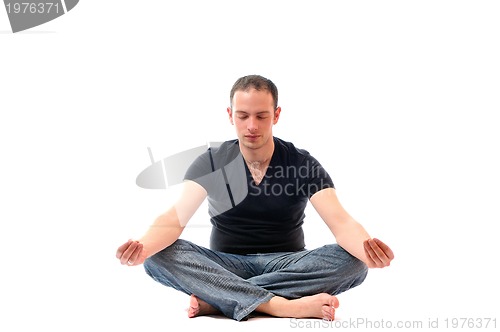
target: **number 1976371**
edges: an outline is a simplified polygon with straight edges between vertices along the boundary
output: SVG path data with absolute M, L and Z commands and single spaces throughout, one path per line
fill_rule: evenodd
M 54 3 L 50 2 L 40 3 L 21 2 L 12 4 L 10 3 L 6 4 L 8 14 L 14 13 L 15 14 L 40 14 L 59 13 L 60 8 L 59 3 Z

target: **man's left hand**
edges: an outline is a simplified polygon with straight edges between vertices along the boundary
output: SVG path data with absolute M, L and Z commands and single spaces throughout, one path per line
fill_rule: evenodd
M 367 258 L 367 266 L 370 268 L 381 268 L 389 266 L 391 261 L 394 259 L 394 255 L 391 249 L 384 243 L 380 240 L 375 238 L 373 239 L 369 239 L 364 242 L 364 246 L 365 254 Z

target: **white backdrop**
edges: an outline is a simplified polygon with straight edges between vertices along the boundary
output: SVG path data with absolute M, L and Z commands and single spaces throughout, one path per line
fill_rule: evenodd
M 187 320 L 183 311 L 188 298 L 159 286 L 143 273 L 142 267 L 126 268 L 113 258 L 117 246 L 130 238 L 139 238 L 156 216 L 168 207 L 176 190 L 160 191 L 140 189 L 134 179 L 150 162 L 146 147 L 151 147 L 156 159 L 211 141 L 235 138 L 226 116 L 229 88 L 240 75 L 261 74 L 273 80 L 279 88 L 282 115 L 274 134 L 310 151 L 330 171 L 344 207 L 374 235 L 392 246 L 396 257 L 390 268 L 372 271 L 363 286 L 341 295 L 340 317 L 422 321 L 467 318 L 493 318 L 499 313 L 496 231 L 500 218 L 498 209 L 500 176 L 498 115 L 500 108 L 500 7 L 497 1 L 367 1 L 345 2 L 315 1 L 96 1 L 82 0 L 72 11 L 58 19 L 25 32 L 12 34 L 5 11 L 0 8 L 0 221 L 2 264 L 0 288 L 2 308 L 1 331 L 25 331 L 37 328 L 53 331 L 168 329 L 177 319 L 188 327 L 214 320 Z M 308 248 L 333 241 L 315 211 L 308 209 L 305 228 Z M 182 236 L 207 245 L 209 229 L 205 211 L 200 211 Z M 216 327 L 236 327 L 231 321 L 215 320 Z M 289 321 L 278 320 L 280 329 L 289 326 Z

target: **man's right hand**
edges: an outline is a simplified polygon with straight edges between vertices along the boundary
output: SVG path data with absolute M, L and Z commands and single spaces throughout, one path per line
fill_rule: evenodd
M 143 264 L 147 257 L 147 256 L 144 250 L 143 251 L 143 246 L 139 241 L 129 240 L 118 248 L 116 254 L 116 258 L 119 259 L 121 264 L 131 266 Z

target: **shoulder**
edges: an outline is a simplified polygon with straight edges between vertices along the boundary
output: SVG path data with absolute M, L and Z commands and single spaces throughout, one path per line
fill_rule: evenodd
M 229 140 L 221 143 L 209 148 L 206 153 L 206 158 L 208 158 L 212 164 L 213 162 L 214 169 L 218 169 L 225 166 L 236 158 L 240 153 L 239 144 L 238 140 Z
M 213 172 L 218 169 L 224 167 L 227 163 L 236 158 L 239 151 L 237 143 L 233 140 L 229 141 L 221 142 L 211 142 L 203 152 L 198 152 L 198 154 L 191 163 L 187 170 L 186 178 L 190 179 L 199 177 Z
M 232 139 L 234 140 L 228 140 L 223 142 L 211 143 L 210 142 L 210 146 L 207 151 L 208 152 L 210 151 L 212 154 L 217 155 L 227 154 L 235 150 L 239 150 L 239 144 L 237 139 Z
M 309 151 L 305 149 L 296 147 L 293 143 L 275 137 L 275 151 L 277 151 L 277 156 L 280 162 L 285 164 L 299 167 L 307 169 L 310 169 L 312 173 L 316 174 L 318 169 L 321 169 L 321 173 L 325 171 L 320 163 L 315 157 L 311 155 Z
M 277 137 L 274 137 L 275 151 L 277 151 L 282 155 L 286 155 L 291 158 L 300 162 L 308 159 L 312 157 L 310 153 L 305 149 L 296 147 L 292 142 L 286 141 Z

